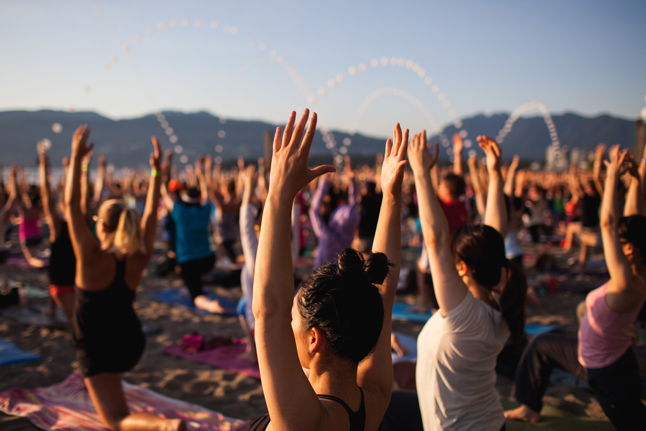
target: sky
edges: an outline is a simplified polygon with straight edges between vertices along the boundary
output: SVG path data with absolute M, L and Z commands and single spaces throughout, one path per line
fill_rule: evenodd
M 307 107 L 318 112 L 321 127 L 382 137 L 390 134 L 396 121 L 413 130 L 436 129 L 478 113 L 511 112 L 530 101 L 542 102 L 552 114 L 574 112 L 588 116 L 604 113 L 635 120 L 646 107 L 646 1 L 498 1 L 494 0 L 420 1 L 302 1 L 102 0 L 0 0 L 0 111 L 44 109 L 94 111 L 114 119 L 137 117 L 162 110 L 189 112 L 206 111 L 225 118 L 265 120 L 276 124 L 284 123 L 290 111 Z

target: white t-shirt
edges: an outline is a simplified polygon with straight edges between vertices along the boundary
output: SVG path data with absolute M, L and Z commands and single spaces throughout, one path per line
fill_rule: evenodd
M 418 338 L 418 360 L 416 370 L 416 382 L 420 408 L 425 431 L 438 430 L 499 431 L 505 422 L 504 411 L 495 387 L 496 379 L 495 369 L 497 357 L 510 335 L 510 331 L 500 312 L 494 309 L 468 292 L 464 300 L 444 317 L 438 312 L 426 323 Z

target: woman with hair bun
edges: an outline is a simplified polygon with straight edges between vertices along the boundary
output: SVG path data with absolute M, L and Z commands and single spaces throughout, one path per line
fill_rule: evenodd
M 254 276 L 253 307 L 257 353 L 264 393 L 269 413 L 254 422 L 249 430 L 282 429 L 352 431 L 377 430 L 389 402 L 392 383 L 392 365 L 390 343 L 392 311 L 401 258 L 401 191 L 408 135 L 396 127 L 394 143 L 388 140 L 382 170 L 382 187 L 384 195 L 372 252 L 365 261 L 358 252 L 348 248 L 340 254 L 336 264 L 328 263 L 316 269 L 294 298 L 292 262 L 290 258 L 291 211 L 294 198 L 300 190 L 317 177 L 334 170 L 332 166 L 307 167 L 309 152 L 315 132 L 317 116 L 313 114 L 306 132 L 309 111 L 305 111 L 295 128 L 295 112 L 291 114 L 284 131 L 278 128 L 275 134 L 269 188 L 262 224 L 272 229 L 261 228 Z
M 413 138 L 409 148 L 409 158 L 418 194 L 420 216 L 438 303 L 440 308 L 426 324 L 418 337 L 418 360 L 416 370 L 417 389 L 424 430 L 502 430 L 505 424 L 504 411 L 495 388 L 496 375 L 495 371 L 496 359 L 509 337 L 515 342 L 524 336 L 526 281 L 521 269 L 505 257 L 504 238 L 507 220 L 500 163 L 501 152 L 495 141 L 482 136 L 477 138 L 486 154 L 489 184 L 483 225 L 463 226 L 450 235 L 447 222 L 433 188 L 430 173 L 438 158 L 438 147 L 430 154 L 426 146 L 426 133 L 422 132 Z
M 81 126 L 75 131 L 72 142 L 72 152 L 65 189 L 66 218 L 70 227 L 69 231 L 77 260 L 75 317 L 73 324 L 73 335 L 77 356 L 88 392 L 104 426 L 111 430 L 185 430 L 185 424 L 180 419 L 163 419 L 144 413 L 130 414 L 121 383 L 121 373 L 128 371 L 136 364 L 144 351 L 145 339 L 141 326 L 133 307 L 136 287 L 140 284 L 143 271 L 152 257 L 160 192 L 161 149 L 156 138 L 151 138 L 155 149 L 149 160 L 152 170 L 144 214 L 141 218 L 135 209 L 129 208 L 121 201 L 112 199 L 103 203 L 96 215 L 98 243 L 90 231 L 81 207 L 81 159 L 92 150 L 93 144 L 86 145 L 90 130 L 87 126 Z

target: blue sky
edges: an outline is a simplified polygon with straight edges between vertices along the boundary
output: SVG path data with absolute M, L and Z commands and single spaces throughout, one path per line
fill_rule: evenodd
M 530 101 L 541 101 L 554 114 L 571 111 L 587 115 L 605 113 L 636 119 L 646 104 L 646 1 L 396 1 L 172 1 L 0 0 L 0 110 L 29 109 L 93 110 L 113 118 L 135 117 L 158 110 L 207 111 L 230 118 L 255 119 L 283 123 L 291 109 L 309 107 L 317 111 L 323 126 L 343 130 L 353 128 L 371 136 L 387 136 L 396 122 L 415 130 L 440 126 L 477 113 L 509 112 Z M 301 78 L 300 88 L 289 72 L 297 72 Z

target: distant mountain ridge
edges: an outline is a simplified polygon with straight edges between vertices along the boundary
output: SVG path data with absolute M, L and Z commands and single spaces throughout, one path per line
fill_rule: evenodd
M 79 124 L 88 124 L 92 129 L 92 141 L 97 142 L 97 153 L 104 154 L 116 167 L 146 165 L 151 150 L 150 135 L 159 136 L 164 148 L 174 147 L 162 130 L 156 117 L 152 114 L 132 119 L 113 120 L 92 112 L 41 111 L 10 111 L 0 112 L 0 162 L 6 166 L 13 161 L 23 166 L 35 167 L 37 157 L 36 144 L 41 139 L 48 139 L 53 143 L 49 152 L 54 163 L 69 154 L 71 135 Z M 263 156 L 265 130 L 275 130 L 276 125 L 264 122 L 227 119 L 223 124 L 218 117 L 206 112 L 187 113 L 175 112 L 164 112 L 165 117 L 179 138 L 178 144 L 183 147 L 183 152 L 192 163 L 198 154 L 215 154 L 216 145 L 222 145 L 222 150 L 218 155 L 225 161 L 232 160 L 241 155 L 249 160 Z M 593 149 L 600 141 L 609 144 L 619 143 L 625 147 L 632 147 L 635 141 L 635 122 L 606 115 L 590 118 L 571 113 L 552 116 L 561 145 L 571 148 Z M 521 117 L 515 123 L 510 133 L 505 137 L 502 147 L 506 159 L 517 153 L 523 160 L 545 160 L 545 147 L 551 143 L 549 133 L 542 117 Z M 488 116 L 480 115 L 462 119 L 462 124 L 475 144 L 475 137 L 480 134 L 495 137 L 504 126 L 509 114 L 501 113 Z M 351 139 L 348 154 L 358 156 L 372 156 L 383 151 L 384 140 L 356 134 L 352 136 L 344 132 L 333 131 L 337 147 L 341 147 L 345 138 Z M 312 156 L 327 157 L 331 154 L 318 132 L 311 150 Z M 442 131 L 449 138 L 458 130 L 451 124 Z M 62 133 L 54 133 L 51 126 L 55 123 L 62 124 Z M 438 136 L 432 136 L 431 141 L 439 141 Z M 221 139 L 217 133 L 223 131 L 225 135 Z M 445 159 L 445 151 L 440 152 Z

